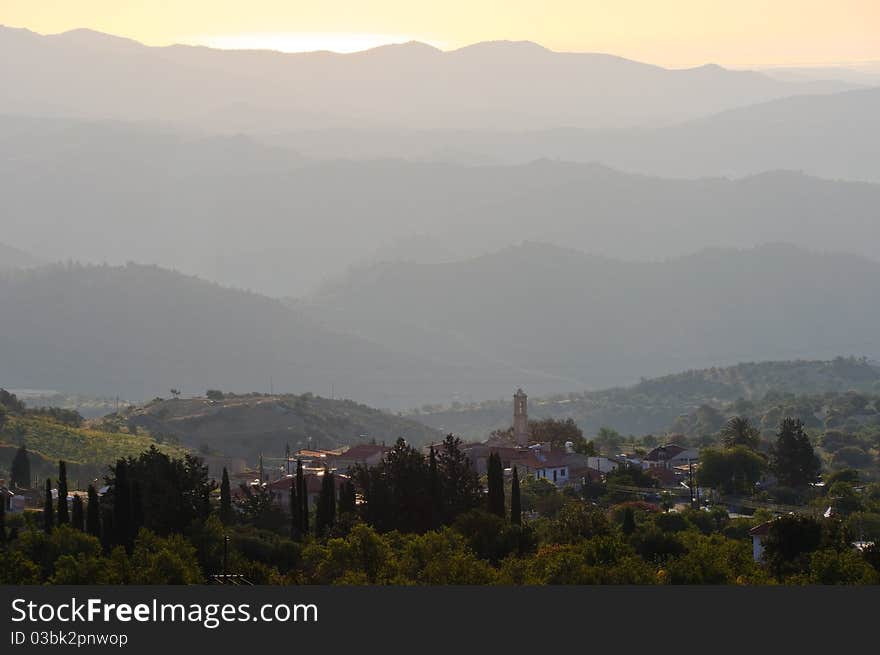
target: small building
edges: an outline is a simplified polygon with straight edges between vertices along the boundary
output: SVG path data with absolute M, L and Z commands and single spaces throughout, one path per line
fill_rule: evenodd
M 763 562 L 764 543 L 772 525 L 773 521 L 771 520 L 760 524 L 749 531 L 749 535 L 752 539 L 753 560 L 756 562 Z
M 699 452 L 697 449 L 689 448 L 673 443 L 669 443 L 657 447 L 650 451 L 642 461 L 643 468 L 648 469 L 656 467 L 673 468 L 684 465 L 696 464 L 699 460 Z
M 617 469 L 621 465 L 616 460 L 603 456 L 589 456 L 586 464 L 591 468 L 605 474 Z
M 274 503 L 288 512 L 290 505 L 290 495 L 291 487 L 295 482 L 295 475 L 289 475 L 268 483 L 265 486 L 271 496 Z M 315 506 L 322 488 L 323 478 L 323 473 L 306 473 L 303 478 L 307 489 L 309 507 Z M 339 498 L 342 488 L 349 479 L 348 475 L 334 474 L 334 478 L 337 498 Z
M 329 455 L 322 459 L 321 461 L 331 468 L 341 471 L 345 471 L 357 465 L 374 466 L 378 465 L 391 449 L 383 444 L 359 444 L 349 448 L 340 454 Z

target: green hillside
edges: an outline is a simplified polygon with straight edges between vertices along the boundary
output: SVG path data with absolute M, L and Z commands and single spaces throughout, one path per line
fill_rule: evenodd
M 24 444 L 30 454 L 32 474 L 38 477 L 52 476 L 56 475 L 58 460 L 66 460 L 71 479 L 85 481 L 102 476 L 107 466 L 121 457 L 135 456 L 155 445 L 170 454 L 181 456 L 184 449 L 171 445 L 158 445 L 155 440 L 142 434 L 114 433 L 83 427 L 76 427 L 57 422 L 45 417 L 9 415 L 0 432 L 0 477 L 8 477 L 9 468 L 12 458 L 20 445 Z

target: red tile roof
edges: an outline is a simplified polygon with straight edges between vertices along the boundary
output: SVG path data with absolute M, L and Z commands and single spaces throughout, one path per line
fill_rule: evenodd
M 351 447 L 338 456 L 343 459 L 350 460 L 361 461 L 379 454 L 383 454 L 392 449 L 384 445 L 372 444 L 359 444 Z

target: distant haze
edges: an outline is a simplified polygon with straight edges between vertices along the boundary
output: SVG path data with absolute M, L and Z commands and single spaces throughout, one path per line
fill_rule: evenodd
M 446 51 L 415 41 L 351 54 L 219 50 L 189 46 L 149 47 L 132 40 L 84 29 L 52 36 L 0 26 L 0 387 L 46 389 L 142 400 L 178 387 L 191 394 L 208 390 L 317 392 L 399 409 L 427 403 L 505 397 L 519 385 L 538 395 L 631 383 L 640 377 L 747 360 L 879 356 L 877 290 L 880 285 L 880 91 L 869 76 L 736 70 L 712 64 L 677 70 L 608 54 L 558 53 L 531 41 L 485 41 Z
M 50 34 L 83 26 L 127 36 L 155 45 L 165 45 L 181 41 L 205 43 L 251 34 L 250 47 L 293 49 L 333 49 L 340 46 L 338 35 L 358 36 L 380 34 L 448 44 L 451 49 L 479 41 L 506 39 L 531 39 L 559 51 L 611 52 L 634 58 L 679 67 L 715 62 L 730 65 L 820 63 L 880 59 L 880 45 L 877 38 L 880 8 L 869 0 L 839 0 L 833 3 L 796 0 L 665 0 L 617 0 L 612 4 L 595 0 L 518 0 L 515 4 L 502 0 L 448 0 L 428 6 L 404 0 L 328 0 L 307 4 L 285 0 L 253 0 L 247 3 L 218 3 L 212 0 L 182 0 L 160 3 L 126 3 L 125 8 L 110 10 L 105 0 L 51 3 L 51 10 L 38 0 L 4 0 L 0 20 Z M 315 43 L 277 43 L 270 36 L 280 33 L 335 35 Z M 263 33 L 263 41 L 252 38 Z

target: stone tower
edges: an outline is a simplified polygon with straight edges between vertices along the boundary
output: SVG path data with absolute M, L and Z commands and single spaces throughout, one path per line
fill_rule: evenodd
M 514 395 L 514 420 L 513 425 L 515 442 L 520 446 L 528 446 L 528 425 L 527 402 L 527 396 L 520 387 Z

